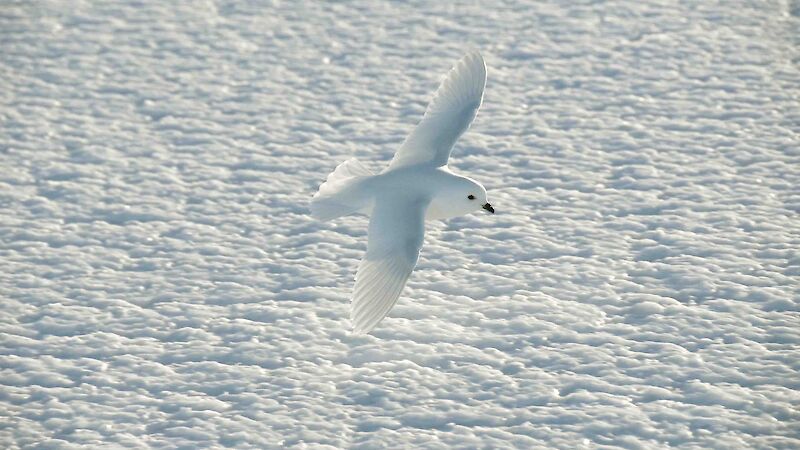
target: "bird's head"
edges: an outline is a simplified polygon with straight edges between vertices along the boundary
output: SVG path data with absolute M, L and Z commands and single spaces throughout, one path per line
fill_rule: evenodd
M 444 219 L 464 215 L 482 209 L 492 214 L 496 211 L 488 201 L 486 190 L 481 184 L 467 177 L 460 177 L 453 178 L 446 188 L 441 190 L 433 200 L 430 206 L 428 214 L 428 218 Z

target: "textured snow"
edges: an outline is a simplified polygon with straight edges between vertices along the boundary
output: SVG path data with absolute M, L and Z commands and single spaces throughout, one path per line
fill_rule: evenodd
M 800 448 L 800 125 L 800 5 L 797 1 L 719 2 L 481 2 L 337 3 L 196 1 L 198 2 L 4 2 L 0 16 L 0 448 L 200 447 L 273 448 L 665 448 Z M 351 155 L 382 167 L 419 119 L 440 78 L 458 57 L 474 47 L 485 56 L 490 74 L 481 115 L 453 151 L 453 169 L 486 182 L 497 215 L 476 214 L 429 227 L 419 264 L 396 307 L 371 336 L 349 335 L 348 309 L 353 276 L 364 249 L 367 221 L 359 216 L 322 224 L 309 217 L 306 203 L 326 174 Z

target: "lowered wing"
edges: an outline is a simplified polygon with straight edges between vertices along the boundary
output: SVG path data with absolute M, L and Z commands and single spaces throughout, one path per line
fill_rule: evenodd
M 386 315 L 396 302 L 417 262 L 424 236 L 424 217 L 428 202 L 422 199 L 404 198 L 400 196 L 383 197 L 374 207 L 369 224 L 367 252 L 360 264 L 357 272 L 351 307 L 351 319 L 355 333 L 366 333 L 372 330 Z

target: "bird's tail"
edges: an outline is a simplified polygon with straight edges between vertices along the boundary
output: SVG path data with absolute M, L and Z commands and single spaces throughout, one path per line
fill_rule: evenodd
M 320 220 L 324 221 L 361 211 L 368 207 L 368 200 L 362 189 L 358 189 L 360 182 L 374 175 L 369 169 L 356 159 L 352 158 L 338 165 L 333 172 L 329 174 L 325 182 L 320 186 L 318 191 L 311 200 L 310 207 L 312 215 Z

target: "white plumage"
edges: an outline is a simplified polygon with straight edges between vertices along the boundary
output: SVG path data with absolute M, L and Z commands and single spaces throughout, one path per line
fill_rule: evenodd
M 448 73 L 431 100 L 421 121 L 403 143 L 388 166 L 388 170 L 414 164 L 427 163 L 437 166 L 446 165 L 453 145 L 474 119 L 482 102 L 486 78 L 485 62 L 479 53 L 471 52 L 462 58 Z
M 481 208 L 494 212 L 486 197 L 486 191 L 480 184 L 466 177 L 454 174 L 446 166 L 453 145 L 473 121 L 481 104 L 486 80 L 486 66 L 480 54 L 474 51 L 464 57 L 448 73 L 433 97 L 421 121 L 403 143 L 386 169 L 375 176 L 354 158 L 341 164 L 328 177 L 312 200 L 311 213 L 323 221 L 357 212 L 370 215 L 367 251 L 358 268 L 351 306 L 351 317 L 354 333 L 370 332 L 387 314 L 397 301 L 418 259 L 424 236 L 424 220 L 459 216 Z

